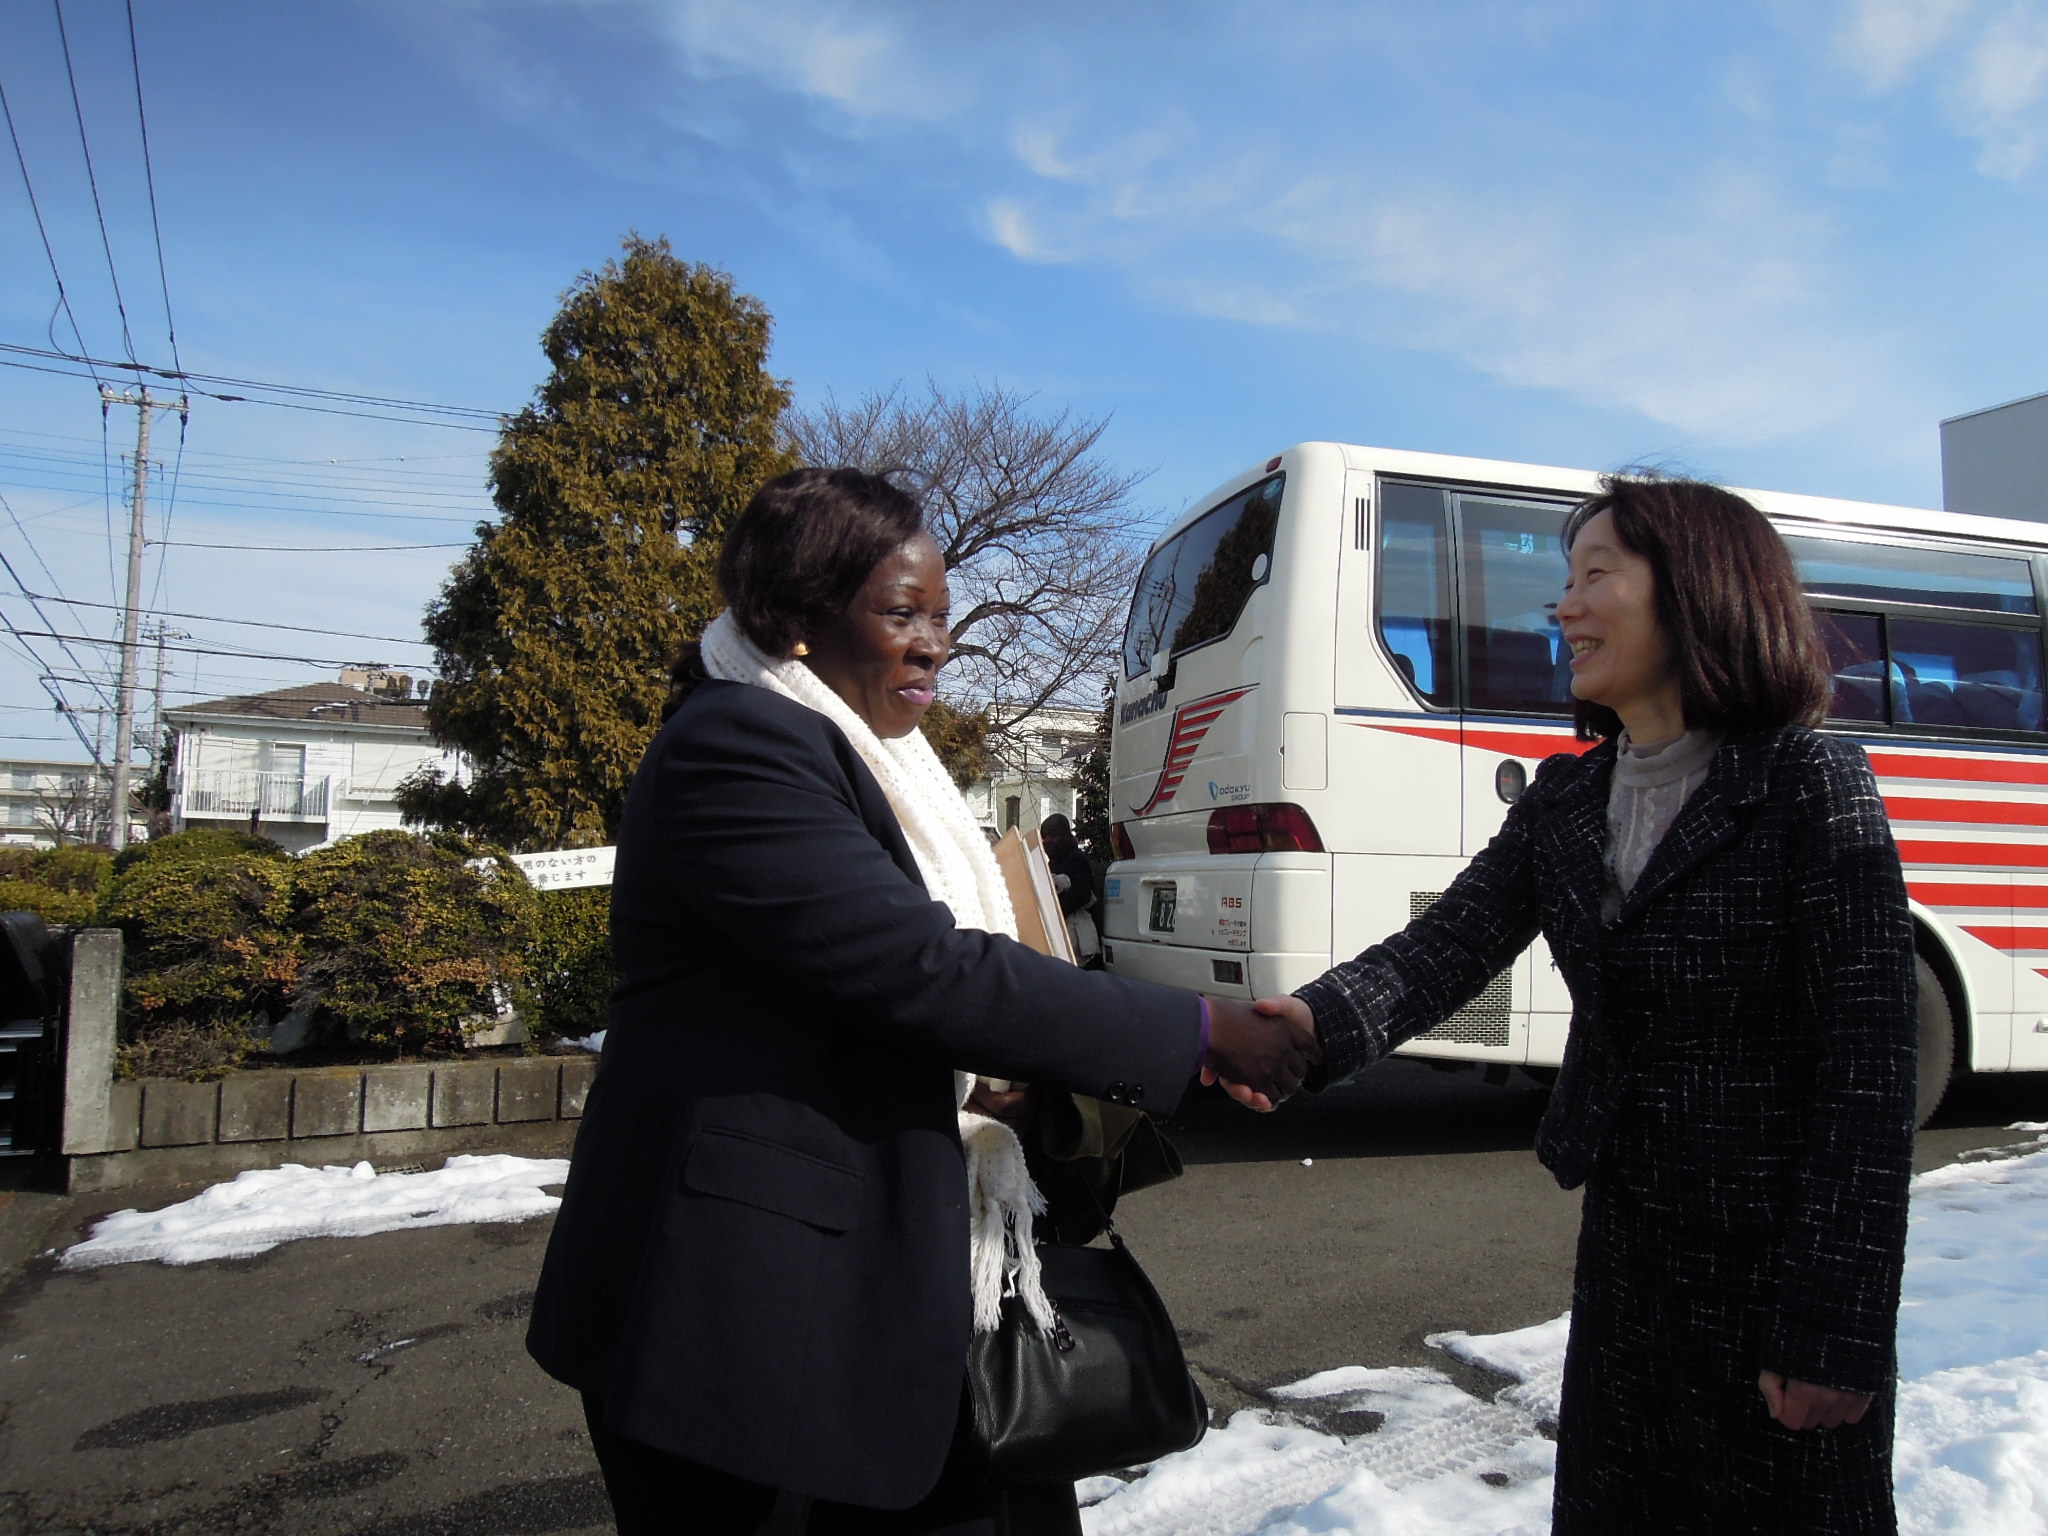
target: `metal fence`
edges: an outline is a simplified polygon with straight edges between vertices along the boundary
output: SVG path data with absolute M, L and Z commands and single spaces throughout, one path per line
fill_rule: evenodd
M 302 775 L 259 771 L 197 770 L 184 775 L 182 783 L 182 810 L 185 817 L 244 817 L 254 814 L 275 819 L 326 820 L 331 782 L 328 777 L 309 778 Z

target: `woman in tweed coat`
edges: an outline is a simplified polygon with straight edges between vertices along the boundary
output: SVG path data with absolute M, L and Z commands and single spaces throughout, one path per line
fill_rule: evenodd
M 1433 907 L 1397 935 L 1266 1008 L 1314 1018 L 1332 1082 L 1374 1061 L 1463 1006 L 1540 931 L 1575 1000 L 1570 1038 L 1537 1153 L 1565 1188 L 1586 1187 L 1559 1431 L 1554 1530 L 1560 1536 L 1618 1532 L 1890 1532 L 1894 1343 L 1913 1132 L 1916 1034 L 1912 934 L 1898 858 L 1874 780 L 1861 749 L 1810 730 L 1825 708 L 1829 671 L 1788 550 L 1749 502 L 1697 481 L 1612 477 L 1565 525 L 1570 573 L 1557 617 L 1570 647 L 1581 737 L 1605 738 L 1581 757 L 1550 757 L 1495 838 Z

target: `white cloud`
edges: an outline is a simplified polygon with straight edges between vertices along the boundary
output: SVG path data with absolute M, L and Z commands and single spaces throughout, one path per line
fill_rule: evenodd
M 1987 174 L 2010 179 L 2023 175 L 2035 162 L 2047 124 L 2040 109 L 2048 86 L 2048 6 L 2019 0 L 1990 20 L 1971 50 L 1957 86 L 1964 113 L 1984 145 L 1978 166 Z
M 678 5 L 654 7 L 667 15 L 668 31 L 689 62 L 749 73 L 863 119 L 933 119 L 949 115 L 965 104 L 959 81 L 925 67 L 899 27 L 892 24 L 887 8 L 849 5 L 828 0 L 786 0 L 778 5 L 755 0 L 682 0 Z
M 991 238 L 1000 246 L 1022 260 L 1037 263 L 1051 263 L 1067 259 L 1044 240 L 1029 214 L 1018 200 L 1012 197 L 998 197 L 990 200 L 985 211 L 985 224 Z
M 1504 187 L 1315 167 L 1284 170 L 1284 157 L 1242 144 L 1220 156 L 1211 135 L 1136 169 L 1112 160 L 1091 171 L 1037 136 L 1017 145 L 1020 162 L 1041 172 L 1034 191 L 993 199 L 986 219 L 993 239 L 1023 260 L 1084 262 L 1118 270 L 1152 302 L 1241 323 L 1309 330 L 1449 355 L 1512 386 L 1555 392 L 1726 443 L 1755 443 L 1816 431 L 1861 413 L 1902 415 L 1895 382 L 1910 375 L 1891 338 L 1841 300 L 1840 252 L 1827 221 L 1801 208 L 1760 171 L 1708 165 L 1677 176 L 1665 195 L 1616 207 L 1542 177 Z
M 2006 0 L 1989 6 L 1977 0 L 1850 0 L 1847 18 L 1837 42 L 1842 61 L 1872 89 L 1891 92 L 1917 73 L 1925 73 L 1957 127 L 1980 142 L 1978 170 L 1997 179 L 2017 179 L 2033 168 L 2048 130 L 2048 4 L 2041 0 Z
M 1945 43 L 1974 5 L 1974 0 L 1851 0 L 1849 14 L 1838 44 L 1846 61 L 1875 89 L 1886 90 L 1898 85 L 1912 68 Z

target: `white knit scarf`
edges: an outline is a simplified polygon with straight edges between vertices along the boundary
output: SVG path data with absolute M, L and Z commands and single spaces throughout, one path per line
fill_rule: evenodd
M 949 907 L 956 926 L 1016 937 L 1017 927 L 1004 879 L 986 840 L 946 770 L 920 730 L 885 741 L 801 660 L 772 660 L 750 641 L 727 611 L 707 627 L 700 644 L 705 671 L 714 678 L 766 688 L 798 702 L 834 722 L 875 777 L 903 829 L 929 895 Z M 999 1327 L 1003 1295 L 1016 1293 L 1039 1326 L 1049 1332 L 1055 1321 L 1031 1238 L 1032 1218 L 1044 1210 L 1044 1199 L 1029 1178 L 1021 1145 L 1006 1125 L 964 1108 L 974 1080 L 970 1074 L 955 1072 L 959 1131 L 965 1154 L 972 1242 L 971 1277 L 976 1330 L 992 1331 Z

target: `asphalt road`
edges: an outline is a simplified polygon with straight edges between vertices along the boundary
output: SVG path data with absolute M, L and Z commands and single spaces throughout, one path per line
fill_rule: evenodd
M 101 1536 L 182 1536 L 228 1532 L 306 1536 L 526 1536 L 604 1528 L 605 1508 L 572 1395 L 540 1375 L 519 1345 L 547 1223 L 466 1227 L 288 1244 L 254 1260 L 63 1273 L 48 1255 L 116 1206 L 165 1204 L 181 1191 L 138 1191 L 75 1200 L 21 1190 L 0 1199 L 0 1536 L 93 1531 Z M 1394 1062 L 1355 1086 L 1257 1118 L 1210 1097 L 1184 1105 L 1174 1131 L 1190 1163 L 1184 1180 L 1129 1200 L 1119 1222 L 1184 1327 L 1191 1357 L 1221 1412 L 1260 1401 L 1263 1389 L 1336 1364 L 1453 1364 L 1421 1341 L 1440 1328 L 1494 1331 L 1549 1319 L 1567 1306 L 1577 1199 L 1551 1185 L 1528 1150 L 1543 1095 L 1519 1076 L 1503 1087 Z M 2014 1120 L 2048 1118 L 2048 1082 L 2035 1077 L 1967 1084 L 1922 1140 L 1923 1167 L 2011 1139 L 2001 1128 Z

